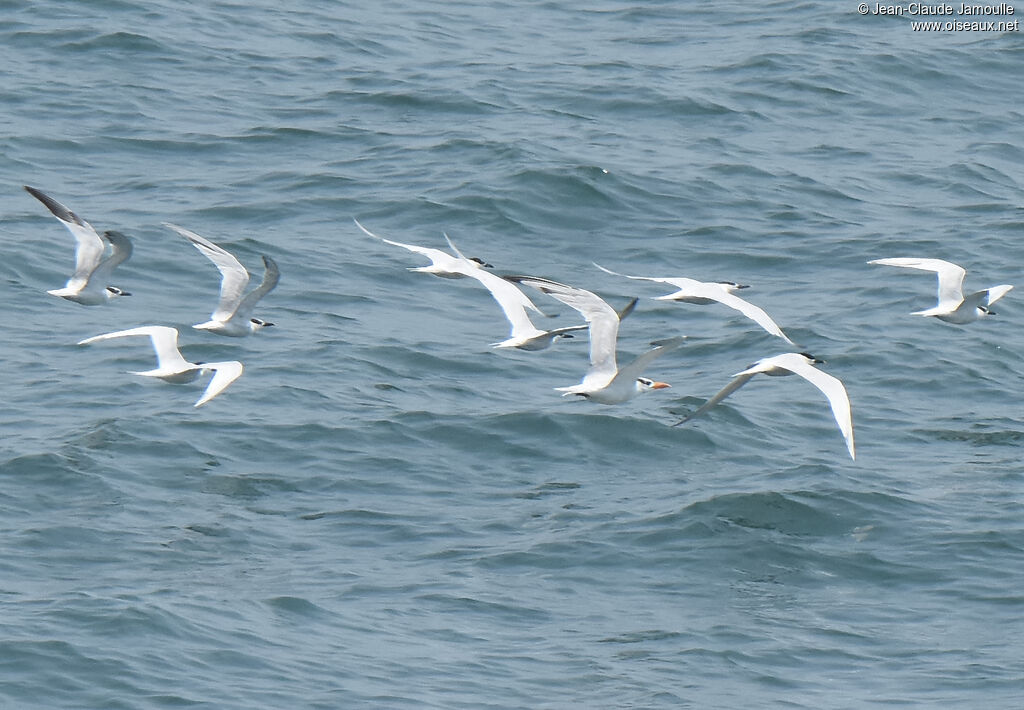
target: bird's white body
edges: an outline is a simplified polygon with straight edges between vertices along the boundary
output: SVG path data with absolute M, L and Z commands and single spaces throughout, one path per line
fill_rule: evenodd
M 35 188 L 24 186 L 25 190 L 38 199 L 66 227 L 76 240 L 76 267 L 74 273 L 63 288 L 47 291 L 52 295 L 87 306 L 104 304 L 121 295 L 131 295 L 118 288 L 106 284 L 114 268 L 128 259 L 132 252 L 132 243 L 125 235 L 114 231 L 106 231 L 101 237 L 92 226 L 58 201 Z M 105 256 L 107 243 L 111 245 L 111 253 Z
M 670 387 L 668 383 L 654 381 L 641 376 L 645 368 L 656 359 L 681 345 L 684 337 L 676 337 L 663 341 L 654 349 L 642 354 L 622 368 L 617 367 L 616 356 L 617 335 L 620 317 L 605 301 L 592 292 L 545 279 L 533 277 L 514 277 L 517 282 L 532 286 L 580 312 L 589 325 L 590 343 L 590 369 L 578 385 L 555 388 L 566 395 L 578 395 L 602 404 L 618 404 L 629 400 L 642 392 Z
M 195 247 L 215 264 L 222 276 L 219 302 L 209 321 L 193 325 L 193 328 L 231 337 L 245 337 L 273 324 L 253 317 L 253 312 L 258 301 L 277 286 L 280 274 L 276 263 L 269 256 L 262 256 L 265 269 L 264 277 L 260 285 L 245 295 L 245 291 L 250 279 L 249 273 L 231 253 L 194 232 L 169 223 L 164 224 L 190 241 Z
M 758 374 L 777 376 L 799 375 L 819 389 L 828 399 L 834 417 L 846 443 L 851 459 L 855 459 L 854 436 L 850 402 L 844 385 L 839 379 L 814 367 L 819 361 L 805 353 L 786 353 L 759 360 L 750 367 L 734 375 L 734 379 L 721 390 L 709 399 L 698 409 L 680 421 L 677 425 L 699 417 L 749 381 L 753 377 Z
M 129 374 L 158 378 L 170 383 L 180 384 L 193 381 L 205 371 L 213 371 L 214 375 L 203 394 L 194 406 L 199 407 L 211 400 L 242 374 L 243 370 L 242 362 L 234 361 L 203 363 L 191 363 L 182 356 L 177 345 L 178 331 L 174 328 L 163 326 L 144 326 L 100 335 L 80 341 L 79 346 L 112 339 L 134 336 L 149 336 L 158 360 L 157 368 L 145 371 L 134 371 Z
M 371 232 L 354 219 L 356 225 L 365 233 L 382 241 L 428 257 L 432 263 L 427 266 L 410 268 L 411 271 L 427 273 L 444 278 L 471 278 L 482 284 L 489 292 L 501 308 L 511 326 L 510 336 L 505 340 L 492 345 L 497 348 L 514 348 L 530 351 L 545 350 L 559 337 L 569 337 L 570 332 L 587 329 L 587 325 L 570 326 L 551 330 L 543 330 L 536 327 L 529 317 L 528 309 L 541 314 L 540 309 L 512 282 L 486 270 L 487 264 L 480 260 L 465 257 L 455 246 L 451 239 L 444 235 L 455 256 L 441 250 L 398 242 L 381 237 Z
M 734 291 L 747 287 L 733 282 L 704 282 L 684 277 L 650 277 L 625 275 L 595 264 L 600 269 L 610 274 L 636 280 L 642 280 L 668 284 L 678 289 L 673 293 L 656 297 L 655 300 L 667 300 L 702 305 L 717 303 L 727 306 L 739 312 L 756 323 L 767 332 L 792 344 L 793 342 L 763 309 L 735 295 Z
M 963 293 L 963 282 L 967 271 L 959 265 L 938 259 L 896 257 L 873 260 L 866 263 L 917 269 L 936 273 L 938 282 L 938 300 L 936 306 L 911 314 L 938 318 L 946 322 L 957 324 L 967 324 L 994 313 L 987 307 L 997 301 L 1014 287 L 1010 285 L 1000 285 L 972 293 L 965 297 Z

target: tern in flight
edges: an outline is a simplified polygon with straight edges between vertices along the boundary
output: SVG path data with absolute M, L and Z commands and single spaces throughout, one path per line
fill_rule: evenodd
M 354 219 L 356 226 L 365 233 L 388 244 L 401 247 L 430 259 L 432 263 L 426 266 L 409 268 L 410 271 L 428 273 L 444 278 L 454 279 L 472 277 L 472 270 L 479 270 L 485 268 L 491 268 L 491 265 L 476 257 L 466 258 L 460 255 L 454 256 L 439 249 L 419 246 L 395 241 L 381 237 L 371 232 L 360 223 Z M 540 310 L 533 306 L 533 310 Z
M 76 269 L 64 288 L 51 290 L 47 293 L 88 306 L 103 304 L 116 297 L 131 295 L 121 289 L 107 284 L 114 268 L 128 259 L 132 252 L 132 243 L 124 234 L 114 231 L 105 231 L 101 237 L 92 226 L 62 204 L 39 190 L 29 186 L 24 186 L 25 190 L 42 202 L 55 217 L 69 230 L 76 240 Z M 113 247 L 111 253 L 104 258 L 107 242 Z
M 246 294 L 244 293 L 251 277 L 236 257 L 221 247 L 193 232 L 173 224 L 163 223 L 187 239 L 202 253 L 214 263 L 222 275 L 219 301 L 209 321 L 194 325 L 194 328 L 226 336 L 237 337 L 247 336 L 274 324 L 252 316 L 257 302 L 277 286 L 279 279 L 279 270 L 275 262 L 268 256 L 261 256 L 266 270 L 263 279 L 258 287 Z
M 1001 298 L 1012 289 L 1013 285 L 1000 285 L 978 291 L 964 297 L 962 287 L 967 270 L 958 265 L 939 259 L 897 257 L 873 260 L 866 263 L 918 269 L 937 273 L 938 283 L 938 301 L 935 307 L 911 313 L 913 315 L 932 316 L 947 322 L 957 324 L 966 324 L 995 313 L 987 307 Z
M 676 288 L 676 292 L 654 298 L 657 300 L 670 300 L 702 305 L 718 302 L 736 310 L 756 323 L 769 333 L 795 345 L 766 312 L 759 307 L 735 295 L 734 291 L 749 287 L 732 282 L 703 282 L 684 277 L 654 277 L 632 276 L 616 272 L 595 263 L 598 268 L 610 274 L 636 280 L 643 280 L 668 284 Z
M 177 347 L 178 332 L 175 328 L 164 326 L 144 326 L 95 336 L 81 341 L 78 345 L 86 345 L 96 342 L 131 336 L 149 336 L 158 360 L 158 367 L 152 370 L 132 372 L 130 374 L 159 378 L 167 382 L 178 384 L 193 381 L 205 371 L 213 371 L 214 375 L 200 399 L 193 406 L 200 407 L 215 397 L 243 373 L 243 364 L 235 361 L 204 363 L 193 363 L 184 359 Z
M 708 400 L 698 409 L 672 426 L 677 426 L 699 417 L 745 384 L 757 374 L 776 376 L 798 375 L 817 387 L 828 399 L 832 412 L 846 443 L 851 459 L 855 459 L 853 427 L 850 403 L 845 387 L 839 379 L 812 366 L 824 362 L 807 353 L 786 353 L 759 360 L 748 368 L 736 374 L 731 382 Z
M 655 381 L 642 376 L 646 367 L 656 359 L 678 347 L 685 337 L 679 336 L 656 343 L 657 347 L 642 354 L 620 369 L 616 362 L 616 344 L 620 317 L 612 307 L 594 293 L 546 279 L 527 276 L 508 276 L 507 279 L 536 288 L 580 312 L 589 325 L 591 367 L 578 385 L 555 388 L 566 396 L 575 394 L 602 404 L 617 404 L 631 399 L 642 392 L 671 387 L 667 383 Z
M 373 234 L 356 220 L 356 225 L 365 233 L 389 244 L 401 247 L 430 258 L 432 263 L 423 267 L 411 267 L 411 271 L 429 273 L 446 278 L 472 278 L 481 283 L 489 292 L 501 308 L 511 326 L 510 336 L 505 340 L 492 345 L 497 348 L 514 348 L 531 351 L 547 349 L 557 338 L 572 338 L 571 332 L 587 329 L 589 325 L 583 324 L 547 330 L 538 329 L 530 319 L 527 310 L 543 313 L 515 284 L 487 270 L 491 266 L 478 258 L 464 257 L 446 233 L 444 236 L 455 256 L 441 250 L 393 241 Z M 622 318 L 629 313 L 635 303 L 635 299 L 622 310 Z

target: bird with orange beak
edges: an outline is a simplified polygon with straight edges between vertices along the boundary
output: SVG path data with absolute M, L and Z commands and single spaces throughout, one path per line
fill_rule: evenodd
M 538 277 L 508 276 L 509 280 L 536 288 L 580 312 L 589 325 L 590 347 L 590 368 L 579 385 L 556 388 L 563 396 L 577 395 L 602 404 L 618 404 L 629 400 L 643 392 L 671 387 L 668 383 L 656 381 L 642 376 L 644 370 L 651 362 L 681 345 L 684 338 L 680 336 L 658 342 L 655 348 L 642 354 L 620 369 L 616 362 L 616 344 L 620 317 L 609 304 L 592 292 Z

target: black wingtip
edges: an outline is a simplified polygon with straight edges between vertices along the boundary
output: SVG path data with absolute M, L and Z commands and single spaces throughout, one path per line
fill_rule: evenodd
M 45 193 L 31 186 L 25 185 L 24 189 L 41 202 L 42 202 L 53 215 L 62 221 L 74 223 L 80 225 L 84 225 L 84 222 L 75 214 L 65 206 Z
M 638 302 L 639 298 L 634 296 L 617 314 L 620 321 L 622 320 L 632 313 L 636 306 Z

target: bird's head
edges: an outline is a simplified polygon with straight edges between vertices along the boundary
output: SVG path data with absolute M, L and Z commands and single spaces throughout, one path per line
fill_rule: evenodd
M 807 352 L 798 353 L 803 356 L 810 364 L 822 364 L 826 361 L 818 358 Z
M 636 387 L 638 392 L 644 392 L 650 390 L 662 389 L 671 387 L 670 384 L 663 382 L 655 381 L 645 377 L 641 377 L 636 379 Z
M 252 325 L 252 331 L 256 332 L 266 327 L 271 327 L 275 325 L 274 323 L 255 318 L 251 318 L 250 321 Z
M 116 287 L 111 286 L 107 286 L 106 289 L 110 295 L 109 298 L 119 297 L 120 296 L 131 296 L 132 294 Z

